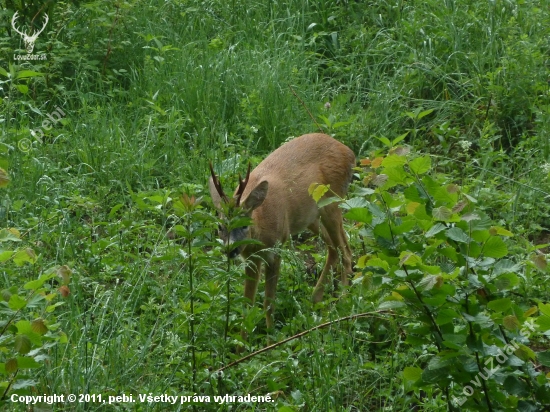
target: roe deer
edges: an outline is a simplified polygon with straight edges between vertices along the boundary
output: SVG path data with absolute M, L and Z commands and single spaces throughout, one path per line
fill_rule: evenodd
M 350 148 L 327 135 L 317 133 L 303 135 L 284 144 L 269 155 L 250 173 L 250 164 L 244 181 L 239 178 L 239 184 L 231 201 L 223 191 L 218 177 L 210 164 L 211 174 L 209 186 L 214 205 L 219 209 L 222 201 L 232 206 L 241 208 L 242 214 L 252 218 L 253 226 L 233 229 L 228 235 L 223 228 L 220 235 L 226 244 L 249 238 L 259 240 L 263 245 L 249 244 L 232 251 L 230 257 L 240 254 L 249 261 L 245 271 L 246 278 L 244 295 L 253 306 L 260 276 L 262 263 L 266 265 L 265 295 L 264 307 L 268 331 L 273 327 L 273 309 L 281 259 L 276 253 L 268 249 L 288 240 L 289 236 L 309 228 L 315 234 L 320 234 L 329 249 L 326 262 L 313 293 L 314 303 L 322 301 L 325 286 L 332 272 L 339 272 L 342 285 L 349 285 L 348 275 L 352 273 L 351 252 L 343 227 L 341 211 L 336 202 L 320 208 L 307 191 L 312 182 L 330 186 L 330 191 L 341 197 L 345 196 L 352 178 L 352 169 L 355 164 L 355 156 Z

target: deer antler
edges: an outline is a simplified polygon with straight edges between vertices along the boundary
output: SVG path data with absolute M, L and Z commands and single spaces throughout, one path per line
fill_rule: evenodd
M 251 166 L 250 161 L 248 165 L 247 173 L 244 180 L 241 179 L 241 175 L 239 173 L 239 185 L 235 194 L 236 202 L 237 206 L 239 206 L 241 197 L 245 189 L 248 182 L 250 176 Z
M 230 202 L 227 196 L 224 192 L 220 182 L 219 178 L 215 173 L 213 167 L 212 162 L 209 162 L 210 169 L 213 183 L 216 189 L 216 190 L 225 203 L 226 203 Z
M 49 20 L 48 14 L 44 14 L 45 17 L 43 27 L 39 31 L 35 32 L 31 35 L 21 31 L 16 28 L 16 21 L 18 17 L 18 12 L 15 12 L 12 18 L 12 26 L 15 32 L 16 32 L 22 36 L 28 53 L 32 53 L 34 47 L 34 43 L 39 35 L 45 28 Z
M 33 34 L 33 37 L 37 37 L 45 28 L 47 24 L 49 21 L 49 17 L 45 12 L 44 17 L 44 23 L 42 28 L 35 34 Z
M 16 32 L 22 36 L 25 37 L 27 37 L 27 34 L 20 31 L 16 28 L 15 23 L 16 20 L 18 16 L 18 12 L 16 11 L 13 16 L 12 19 L 12 26 L 15 31 Z

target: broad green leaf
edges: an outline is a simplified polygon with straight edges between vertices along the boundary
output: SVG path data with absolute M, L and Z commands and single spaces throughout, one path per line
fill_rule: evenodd
M 13 373 L 17 371 L 18 369 L 18 362 L 16 358 L 10 358 L 12 359 L 8 359 L 5 364 L 5 368 L 6 372 L 11 373 Z
M 411 252 L 407 251 L 403 251 L 400 255 L 400 260 L 399 265 L 402 266 L 404 265 L 415 266 L 418 264 L 422 263 L 422 259 L 418 256 Z
M 451 220 L 453 214 L 451 210 L 447 207 L 441 206 L 442 207 L 435 208 L 431 211 L 433 216 L 436 220 L 449 221 Z
M 483 254 L 488 257 L 498 258 L 502 258 L 508 254 L 508 250 L 505 243 L 501 238 L 497 236 L 493 236 L 487 240 L 483 247 Z
M 15 325 L 16 326 L 19 333 L 23 334 L 32 330 L 31 327 L 31 322 L 23 319 L 16 322 Z
M 461 229 L 457 227 L 452 227 L 447 230 L 446 233 L 447 238 L 462 243 L 467 243 L 471 241 L 470 237 Z
M 447 226 L 441 223 L 437 223 L 434 225 L 426 232 L 425 237 L 429 238 L 439 233 L 447 228 Z
M 375 226 L 373 233 L 377 236 L 390 240 L 392 239 L 392 232 L 388 223 L 386 221 Z
M 14 310 L 18 310 L 26 306 L 26 300 L 16 294 L 12 294 L 10 298 L 8 304 L 10 308 Z
M 425 221 L 426 224 L 431 224 L 432 217 L 427 214 L 425 205 L 424 204 L 420 204 L 419 206 L 415 208 L 414 215 L 417 218 L 422 221 Z
M 473 214 L 469 220 L 468 221 L 468 222 L 472 222 L 471 226 L 471 230 L 473 231 L 480 230 L 485 230 L 489 229 L 492 223 L 492 221 L 490 217 L 485 214 L 481 213 L 478 212 L 477 214 Z M 462 217 L 464 218 L 466 215 Z
M 405 210 L 406 210 L 408 214 L 414 214 L 416 209 L 422 204 L 412 201 L 407 203 L 406 202 Z
M 488 240 L 491 236 L 488 230 L 484 230 L 469 231 L 469 229 L 470 228 L 467 228 L 468 225 L 462 225 L 462 224 L 465 221 L 463 220 L 459 223 L 463 226 L 467 226 L 462 228 L 468 230 L 471 237 L 471 238 L 477 242 L 483 243 Z
M 390 167 L 386 167 L 384 171 L 385 174 L 388 178 L 388 182 L 392 187 L 398 184 L 404 185 L 407 183 L 407 179 L 408 175 L 404 170 L 402 166 L 395 166 Z
M 550 331 L 550 317 L 545 315 L 540 315 L 542 316 L 537 317 L 535 321 L 535 322 L 540 328 L 544 333 Z
M 362 197 L 353 197 L 353 198 L 345 200 L 342 204 L 342 208 L 346 210 L 348 210 L 356 208 L 364 208 L 368 206 L 368 202 Z
M 529 396 L 528 385 L 517 377 L 512 375 L 508 375 L 505 380 L 503 387 L 506 391 L 508 393 L 512 395 L 517 395 L 521 397 L 525 397 Z
M 40 278 L 26 283 L 25 282 L 24 289 L 29 290 L 36 290 L 40 288 L 45 282 L 51 278 L 51 276 L 41 276 Z
M 8 260 L 13 256 L 14 252 L 15 251 L 8 250 L 6 251 L 4 251 L 0 252 L 0 263 L 4 262 Z
M 17 335 L 15 336 L 14 345 L 14 350 L 23 355 L 29 353 L 31 349 L 31 342 L 29 338 L 27 336 L 23 335 Z
M 19 92 L 23 94 L 27 94 L 29 90 L 27 85 L 21 84 L 17 84 L 16 87 L 19 91 Z
M 435 369 L 431 369 L 427 368 L 423 370 L 422 377 L 422 381 L 426 383 L 433 384 L 445 385 L 448 380 L 449 372 L 450 374 L 449 368 L 445 367 Z
M 535 360 L 536 359 L 536 355 L 534 351 L 530 348 L 527 346 L 523 344 L 519 344 L 519 349 L 515 351 L 516 356 L 525 361 L 531 360 Z
M 416 382 L 421 379 L 422 375 L 422 369 L 417 367 L 410 367 L 408 366 L 404 368 L 403 373 L 403 381 L 405 388 L 410 390 L 414 384 Z
M 416 225 L 416 221 L 407 217 L 405 217 L 402 221 L 400 225 L 393 227 L 393 232 L 398 235 L 401 234 L 410 232 Z
M 388 155 L 382 162 L 382 166 L 386 167 L 391 167 L 402 166 L 407 163 L 407 161 L 406 157 L 402 156 L 394 155 Z
M 461 216 L 461 220 L 467 222 L 475 221 L 480 219 L 480 216 L 476 213 L 468 213 Z
M 451 247 L 447 247 L 442 249 L 441 248 L 440 252 L 442 255 L 450 259 L 452 262 L 457 263 L 459 262 L 459 256 L 455 249 Z
M 370 212 L 365 208 L 353 208 L 344 214 L 344 218 L 354 221 L 370 224 L 372 221 L 372 216 Z
M 425 275 L 416 285 L 419 290 L 426 291 L 433 289 L 433 287 L 440 283 L 442 278 L 438 275 Z
M 391 148 L 392 146 L 392 144 L 388 138 L 384 137 L 376 137 L 377 139 L 387 147 Z
M 428 362 L 428 368 L 433 370 L 443 368 L 454 363 L 456 357 L 456 353 L 453 353 L 453 356 L 448 357 L 444 356 L 446 352 L 441 352 L 437 355 L 432 357 L 431 358 Z
M 10 241 L 19 242 L 21 241 L 19 232 L 15 229 L 11 228 L 9 229 L 1 229 L 0 232 L 0 242 Z
M 18 250 L 14 255 L 13 258 L 14 263 L 19 266 L 21 266 L 25 263 L 35 264 L 37 257 L 35 253 L 32 249 L 28 248 Z
M 508 237 L 512 237 L 514 236 L 513 233 L 501 227 L 497 226 L 493 226 L 488 230 L 490 231 L 492 235 L 499 235 Z
M 503 259 L 496 262 L 493 267 L 493 276 L 498 276 L 505 273 L 515 273 L 521 270 L 522 269 L 522 265 L 514 262 L 508 259 Z
M 19 369 L 30 369 L 37 368 L 41 366 L 38 362 L 36 362 L 34 358 L 30 357 L 17 357 L 17 362 Z
M 517 330 L 518 329 L 520 325 L 519 321 L 516 316 L 510 315 L 503 317 L 503 324 L 505 328 L 511 331 Z
M 431 157 L 428 155 L 421 157 L 415 159 L 410 162 L 409 161 L 409 166 L 412 172 L 418 175 L 423 174 L 427 172 L 431 169 Z
M 512 301 L 508 298 L 500 298 L 502 299 L 497 299 L 492 301 L 487 304 L 488 308 L 494 311 L 499 312 L 504 312 L 509 309 L 512 305 Z
M 23 335 L 27 337 L 30 341 L 32 343 L 38 346 L 42 346 L 42 341 L 40 335 L 33 331 L 32 323 L 27 320 L 21 320 L 14 323 L 17 328 L 19 335 Z
M 546 304 L 541 302 L 539 302 L 538 307 L 541 313 L 545 315 L 550 317 L 550 303 Z
M 419 191 L 419 189 L 416 185 L 412 185 L 408 187 L 403 191 L 406 199 L 416 202 L 421 203 L 425 203 L 427 199 L 419 194 L 424 192 L 422 190 Z
M 517 275 L 513 273 L 509 273 L 499 276 L 494 282 L 494 283 L 498 290 L 508 290 L 513 288 L 519 283 L 519 279 Z
M 370 258 L 370 260 L 368 255 L 365 255 L 360 257 L 356 266 L 361 269 L 365 268 L 366 267 L 379 267 L 384 269 L 385 270 L 389 270 L 390 267 L 387 261 L 383 260 L 378 257 Z
M 433 196 L 435 201 L 454 207 L 457 203 L 458 199 L 458 195 L 456 192 L 450 191 L 449 190 L 449 186 L 445 187 L 441 187 L 435 192 Z
M 341 199 L 337 197 L 327 197 L 329 198 L 324 198 L 319 201 L 318 204 L 318 208 L 322 208 L 333 203 L 335 203 L 341 201 Z
M 467 249 L 468 256 L 475 258 L 479 258 L 481 254 L 481 247 L 478 243 L 474 242 L 470 242 L 467 246 L 464 245 L 461 249 L 463 254 L 464 253 L 465 253 L 467 247 L 468 251 Z
M 448 309 L 441 309 L 438 313 L 436 319 L 436 323 L 439 325 L 443 325 L 452 322 L 456 319 L 459 319 L 459 316 L 455 310 L 446 308 Z
M 48 330 L 47 326 L 45 324 L 43 319 L 39 318 L 37 318 L 31 322 L 31 331 L 39 335 L 44 335 Z

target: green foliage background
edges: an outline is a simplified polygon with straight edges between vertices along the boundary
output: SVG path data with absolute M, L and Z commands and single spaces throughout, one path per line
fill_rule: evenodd
M 1 251 L 0 394 L 5 405 L 11 393 L 54 394 L 273 394 L 274 404 L 240 405 L 182 405 L 180 410 L 411 410 L 453 410 L 466 385 L 482 370 L 483 363 L 507 342 L 518 341 L 522 350 L 461 405 L 462 410 L 542 410 L 548 403 L 548 271 L 550 144 L 550 10 L 546 1 L 525 0 L 465 1 L 216 1 L 29 1 L 0 1 L 0 186 Z M 357 267 L 354 283 L 343 299 L 332 299 L 314 309 L 309 301 L 316 271 L 321 268 L 325 251 L 317 239 L 295 240 L 292 247 L 281 250 L 284 258 L 277 303 L 275 341 L 328 321 L 353 314 L 372 314 L 321 329 L 219 373 L 214 372 L 236 358 L 235 347 L 258 348 L 267 343 L 260 305 L 248 310 L 242 301 L 242 265 L 227 261 L 214 235 L 218 223 L 207 196 L 208 160 L 218 165 L 226 185 L 250 159 L 254 165 L 288 138 L 322 129 L 351 147 L 362 162 L 347 202 L 349 235 Z M 34 54 L 46 54 L 47 60 L 23 61 L 24 43 L 10 23 L 16 10 L 18 27 L 29 32 L 41 28 L 45 12 L 50 22 L 36 40 Z M 90 403 L 49 406 L 54 410 L 164 410 L 161 404 Z M 59 107 L 65 114 L 47 130 L 41 125 Z M 524 340 L 518 331 L 534 323 L 537 331 Z M 248 344 L 239 339 L 241 324 L 252 334 Z M 39 129 L 45 134 L 40 142 L 30 133 Z

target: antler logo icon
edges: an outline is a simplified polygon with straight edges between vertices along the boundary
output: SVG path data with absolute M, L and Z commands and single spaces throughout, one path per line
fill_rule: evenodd
M 24 41 L 27 53 L 30 54 L 32 53 L 34 48 L 35 42 L 38 36 L 45 28 L 49 20 L 48 14 L 45 14 L 45 19 L 43 26 L 39 31 L 35 32 L 31 35 L 30 35 L 17 29 L 15 22 L 18 16 L 18 11 L 13 15 L 12 22 L 12 26 L 15 31 L 22 36 Z

